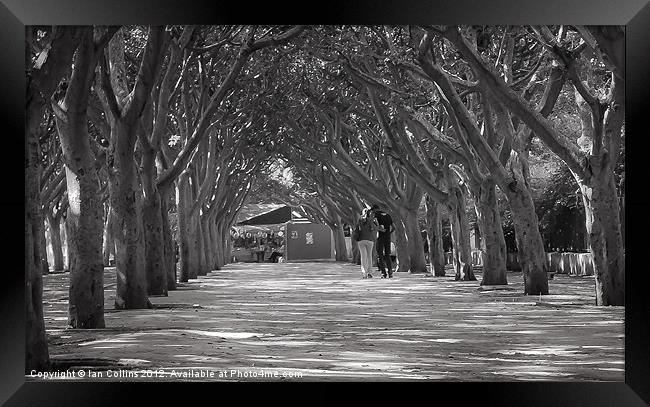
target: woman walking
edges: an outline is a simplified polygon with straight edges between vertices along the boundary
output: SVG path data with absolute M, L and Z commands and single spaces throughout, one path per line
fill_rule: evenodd
M 359 234 L 358 239 L 358 244 L 361 260 L 362 278 L 372 278 L 370 271 L 372 267 L 372 260 L 373 246 L 377 236 L 378 224 L 370 208 L 364 208 L 357 224 L 357 229 Z

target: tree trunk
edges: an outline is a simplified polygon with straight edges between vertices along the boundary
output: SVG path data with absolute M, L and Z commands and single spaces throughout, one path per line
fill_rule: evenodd
M 39 228 L 37 232 L 38 234 L 39 252 L 41 256 L 40 262 L 40 266 L 42 274 L 45 275 L 49 274 L 49 265 L 47 257 L 47 241 L 45 233 L 45 226 L 43 223 L 43 226 Z M 44 221 L 43 216 L 40 216 L 41 220 Z
M 524 295 L 545 295 L 549 294 L 546 260 L 546 256 L 533 201 L 531 193 L 525 176 L 527 161 L 525 155 L 521 158 L 518 153 L 513 151 L 510 160 L 510 171 L 515 180 L 513 184 L 501 188 L 508 198 L 512 215 L 519 260 L 522 270 L 524 281 Z
M 56 121 L 65 164 L 66 179 L 69 205 L 66 220 L 70 277 L 69 298 L 69 315 L 68 324 L 74 328 L 104 328 L 104 298 L 103 275 L 104 269 L 102 251 L 103 223 L 103 206 L 99 189 L 99 179 L 95 165 L 95 158 L 90 148 L 85 111 L 81 113 L 70 108 L 65 118 L 57 116 Z
M 231 263 L 232 259 L 232 242 L 230 238 L 230 234 L 228 231 L 228 233 L 223 246 L 224 248 L 224 265 L 227 264 Z
M 213 270 L 213 259 L 214 257 L 212 240 L 210 234 L 209 218 L 209 214 L 203 214 L 200 218 L 202 234 L 203 238 L 203 245 L 205 256 L 205 262 L 204 266 L 206 274 Z
M 343 228 L 340 217 L 337 222 L 335 227 L 332 228 L 333 238 L 334 236 L 335 256 L 335 260 L 338 261 L 348 262 L 347 247 Z
M 210 234 L 210 238 L 212 243 L 213 249 L 213 255 L 212 262 L 211 266 L 213 270 L 220 270 L 223 264 L 222 258 L 223 254 L 223 245 L 219 236 L 219 226 L 217 225 L 216 214 L 211 214 L 208 224 Z
M 455 281 L 476 281 L 473 271 L 469 238 L 469 226 L 465 209 L 465 200 L 464 195 L 459 187 L 453 187 L 450 193 L 454 195 L 452 205 L 449 207 L 451 231 L 453 249 L 452 253 L 455 270 Z
M 165 253 L 162 215 L 161 210 L 162 210 L 161 197 L 156 186 L 155 179 L 156 172 L 155 163 L 156 151 L 149 146 L 142 147 L 143 152 L 142 163 L 142 180 L 144 195 L 142 210 L 145 250 L 145 272 L 147 283 L 147 291 L 148 295 L 160 295 L 167 296 L 167 271 L 165 265 Z
M 435 277 L 436 276 L 445 276 L 445 263 L 442 236 L 442 225 L 439 204 L 427 196 L 425 203 L 426 207 L 427 233 L 429 252 L 430 267 Z
M 198 256 L 196 252 L 197 245 L 195 239 L 196 235 L 195 230 L 194 220 L 190 218 L 188 213 L 192 204 L 188 172 L 183 172 L 180 176 L 177 183 L 177 203 L 178 225 L 180 260 L 180 282 L 186 282 L 190 279 L 195 279 L 197 276 L 197 266 Z
M 60 223 L 61 219 L 60 216 L 53 216 L 49 214 L 47 217 L 50 230 L 50 241 L 52 249 L 53 259 L 53 271 L 63 271 L 65 267 L 62 247 L 61 234 Z
M 44 224 L 40 213 L 40 189 L 39 182 L 38 161 L 36 153 L 38 138 L 30 127 L 25 138 L 25 274 L 25 335 L 25 373 L 29 374 L 32 370 L 41 371 L 47 371 L 50 367 L 50 361 L 44 325 L 42 299 L 42 277 L 40 245 L 38 244 L 39 228 L 43 228 Z M 27 110 L 30 114 L 34 112 Z
M 114 217 L 113 234 L 116 246 L 116 261 L 117 283 L 115 303 L 115 309 L 139 309 L 148 308 L 150 304 L 147 295 L 147 277 L 145 269 L 145 244 L 142 211 L 142 199 L 138 176 L 133 154 L 135 139 L 135 129 L 118 120 L 112 132 L 108 158 L 110 202 Z
M 169 221 L 168 206 L 168 191 L 164 190 L 160 190 L 161 200 L 161 214 L 163 235 L 164 253 L 165 261 L 164 259 L 164 264 L 167 276 L 166 280 L 167 284 L 167 290 L 169 291 L 177 289 L 177 275 L 176 256 L 174 243 L 171 228 Z
M 223 238 L 222 227 L 218 225 L 215 229 L 215 234 L 216 238 L 215 245 L 215 252 L 216 270 L 221 270 L 226 263 L 229 262 L 229 252 L 226 243 Z
M 617 194 L 613 174 L 608 170 L 601 170 L 594 157 L 590 157 L 591 166 L 593 173 L 589 185 L 581 184 L 581 188 L 586 218 L 585 223 L 589 240 L 589 244 L 593 259 L 596 284 L 596 304 L 607 306 L 612 305 L 623 306 L 625 302 L 625 278 L 624 251 L 623 246 Z
M 147 281 L 147 289 L 148 295 L 160 295 L 167 296 L 167 279 L 168 275 L 165 264 L 165 250 L 160 195 L 155 191 L 149 195 L 145 195 L 142 214 L 145 237 L 145 270 Z
M 426 261 L 424 253 L 424 247 L 418 221 L 417 207 L 416 209 L 406 210 L 402 211 L 402 217 L 406 233 L 410 264 L 409 265 L 409 273 L 427 273 Z
M 407 238 L 404 224 L 402 223 L 402 219 L 394 219 L 395 233 L 395 239 L 397 264 L 395 270 L 397 272 L 408 272 L 410 268 L 410 262 L 408 246 L 408 240 Z
M 206 255 L 205 257 L 204 236 L 202 226 L 201 217 L 198 212 L 193 217 L 193 222 L 195 226 L 194 233 L 195 249 L 197 256 L 197 275 L 203 276 L 207 274 Z
M 103 262 L 105 267 L 110 266 L 110 256 L 112 253 L 115 259 L 115 245 L 112 232 L 113 224 L 112 217 L 113 219 L 112 211 L 109 204 L 107 205 L 106 218 L 104 229 L 103 242 Z
M 476 204 L 478 221 L 481 227 L 482 239 L 484 243 L 483 274 L 481 285 L 507 285 L 506 258 L 506 247 L 498 205 L 495 186 L 495 182 L 489 179 L 485 179 L 482 183 L 479 188 Z

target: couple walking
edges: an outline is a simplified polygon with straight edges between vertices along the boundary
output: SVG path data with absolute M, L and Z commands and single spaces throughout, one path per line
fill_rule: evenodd
M 391 234 L 394 229 L 392 219 L 389 215 L 381 210 L 379 204 L 375 204 L 370 208 L 364 208 L 357 224 L 357 228 L 358 234 L 357 238 L 360 255 L 363 278 L 372 278 L 371 270 L 372 266 L 372 250 L 376 240 L 377 246 L 378 266 L 383 278 L 393 278 L 392 262 L 390 257 L 391 245 Z

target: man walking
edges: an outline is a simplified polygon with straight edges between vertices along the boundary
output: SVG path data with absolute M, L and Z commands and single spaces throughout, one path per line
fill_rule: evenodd
M 391 256 L 391 234 L 394 230 L 394 225 L 390 215 L 382 211 L 379 204 L 374 204 L 371 208 L 379 225 L 379 231 L 376 246 L 378 261 L 378 266 L 383 278 L 392 278 L 393 274 Z

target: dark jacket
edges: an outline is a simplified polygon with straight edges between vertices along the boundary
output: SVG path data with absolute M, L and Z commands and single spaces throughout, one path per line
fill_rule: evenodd
M 391 216 L 384 212 L 381 211 L 374 214 L 378 224 L 384 226 L 385 230 L 383 232 L 379 230 L 378 239 L 391 241 L 391 230 L 393 223 Z
M 378 224 L 375 218 L 371 215 L 366 218 L 360 218 L 357 223 L 360 230 L 359 240 L 366 240 L 375 241 L 377 237 Z

